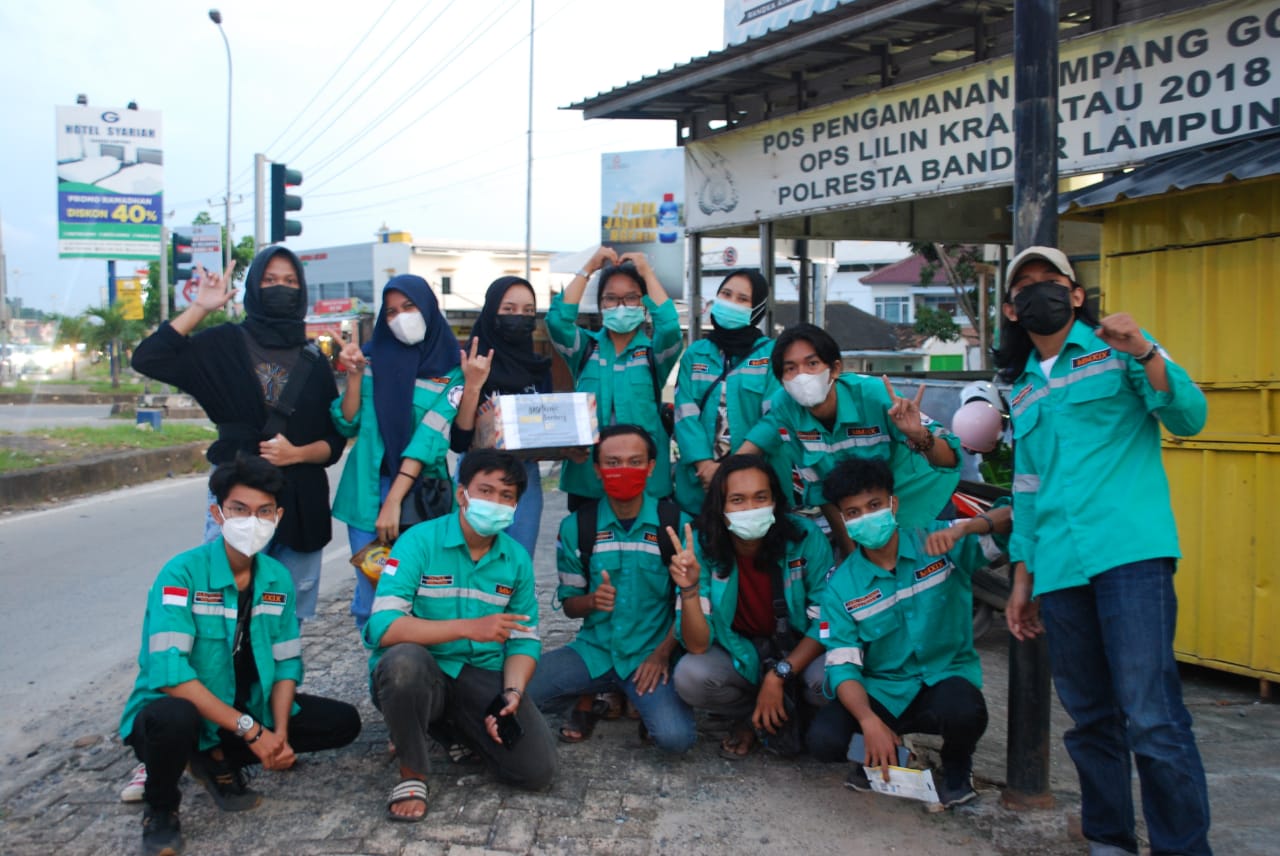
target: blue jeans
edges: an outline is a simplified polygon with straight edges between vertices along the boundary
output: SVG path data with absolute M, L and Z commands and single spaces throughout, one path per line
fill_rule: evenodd
M 512 524 L 505 530 L 507 534 L 523 546 L 532 558 L 535 554 L 535 550 L 540 528 L 540 522 L 543 506 L 543 494 L 538 461 L 524 461 L 527 479 L 527 486 L 517 504 Z M 459 470 L 465 455 L 458 458 L 458 466 Z
M 660 683 L 651 691 L 642 695 L 637 692 L 634 674 L 624 680 L 612 669 L 595 678 L 591 677 L 581 656 L 571 648 L 565 647 L 542 654 L 533 677 L 527 688 L 528 695 L 541 711 L 561 712 L 582 695 L 619 690 L 625 693 L 640 714 L 642 722 L 660 750 L 676 754 L 687 752 L 696 743 L 697 735 L 692 709 L 679 698 L 671 681 Z
M 1094 577 L 1087 585 L 1050 592 L 1040 598 L 1053 676 L 1059 697 L 1074 724 L 1063 740 L 1076 767 L 1081 786 L 1083 835 L 1092 843 L 1138 852 L 1132 799 L 1130 753 L 1135 756 L 1152 854 L 1209 854 L 1210 814 L 1205 776 L 1191 726 L 1172 649 L 1177 607 L 1173 584 L 1174 560 L 1165 558 L 1120 565 Z

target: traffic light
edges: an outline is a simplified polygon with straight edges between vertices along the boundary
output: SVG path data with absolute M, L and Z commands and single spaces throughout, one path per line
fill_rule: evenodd
M 192 237 L 175 231 L 171 236 L 172 252 L 172 263 L 169 267 L 169 283 L 175 285 L 179 282 L 190 279 L 192 275 L 190 264 L 193 258 L 192 249 L 193 242 Z M 185 263 L 188 267 L 182 267 Z
M 273 163 L 271 167 L 271 213 L 270 242 L 274 244 L 284 241 L 288 237 L 301 235 L 302 231 L 302 224 L 295 220 L 287 219 L 287 213 L 302 210 L 302 201 L 299 196 L 287 194 L 287 188 L 302 185 L 303 178 L 300 171 L 288 169 L 284 164 Z

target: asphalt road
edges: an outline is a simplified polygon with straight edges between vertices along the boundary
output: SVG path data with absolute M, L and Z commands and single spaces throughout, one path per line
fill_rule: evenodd
M 207 477 L 199 475 L 161 481 L 63 503 L 50 509 L 0 516 L 0 587 L 0 711 L 0 759 L 23 755 L 56 732 L 57 709 L 74 701 L 78 707 L 101 705 L 105 722 L 117 716 L 134 678 L 146 592 L 162 564 L 173 555 L 201 543 Z M 350 574 L 345 526 L 335 520 L 334 538 L 325 552 L 321 597 L 332 593 Z M 59 425 L 74 417 L 62 405 Z M 334 485 L 341 470 L 341 462 L 329 471 Z
M 109 426 L 115 424 L 125 424 L 125 420 L 110 418 L 111 404 L 82 405 L 72 404 L 2 404 L 0 408 L 0 431 L 23 432 L 39 428 L 56 427 Z

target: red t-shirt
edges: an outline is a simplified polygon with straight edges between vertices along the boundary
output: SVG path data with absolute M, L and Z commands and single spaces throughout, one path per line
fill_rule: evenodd
M 737 608 L 731 626 L 734 631 L 749 638 L 762 637 L 772 637 L 774 630 L 775 621 L 772 602 L 772 585 L 768 575 L 757 568 L 753 559 L 746 557 L 737 557 L 739 587 Z

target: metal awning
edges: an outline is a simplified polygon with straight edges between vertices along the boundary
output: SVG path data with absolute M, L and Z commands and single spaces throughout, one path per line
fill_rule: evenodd
M 1060 213 L 1080 213 L 1125 200 L 1141 199 L 1194 188 L 1265 177 L 1280 174 L 1280 134 L 1271 133 L 1265 135 L 1191 152 L 1184 152 L 1169 156 L 1096 184 L 1062 196 L 1059 203 Z

